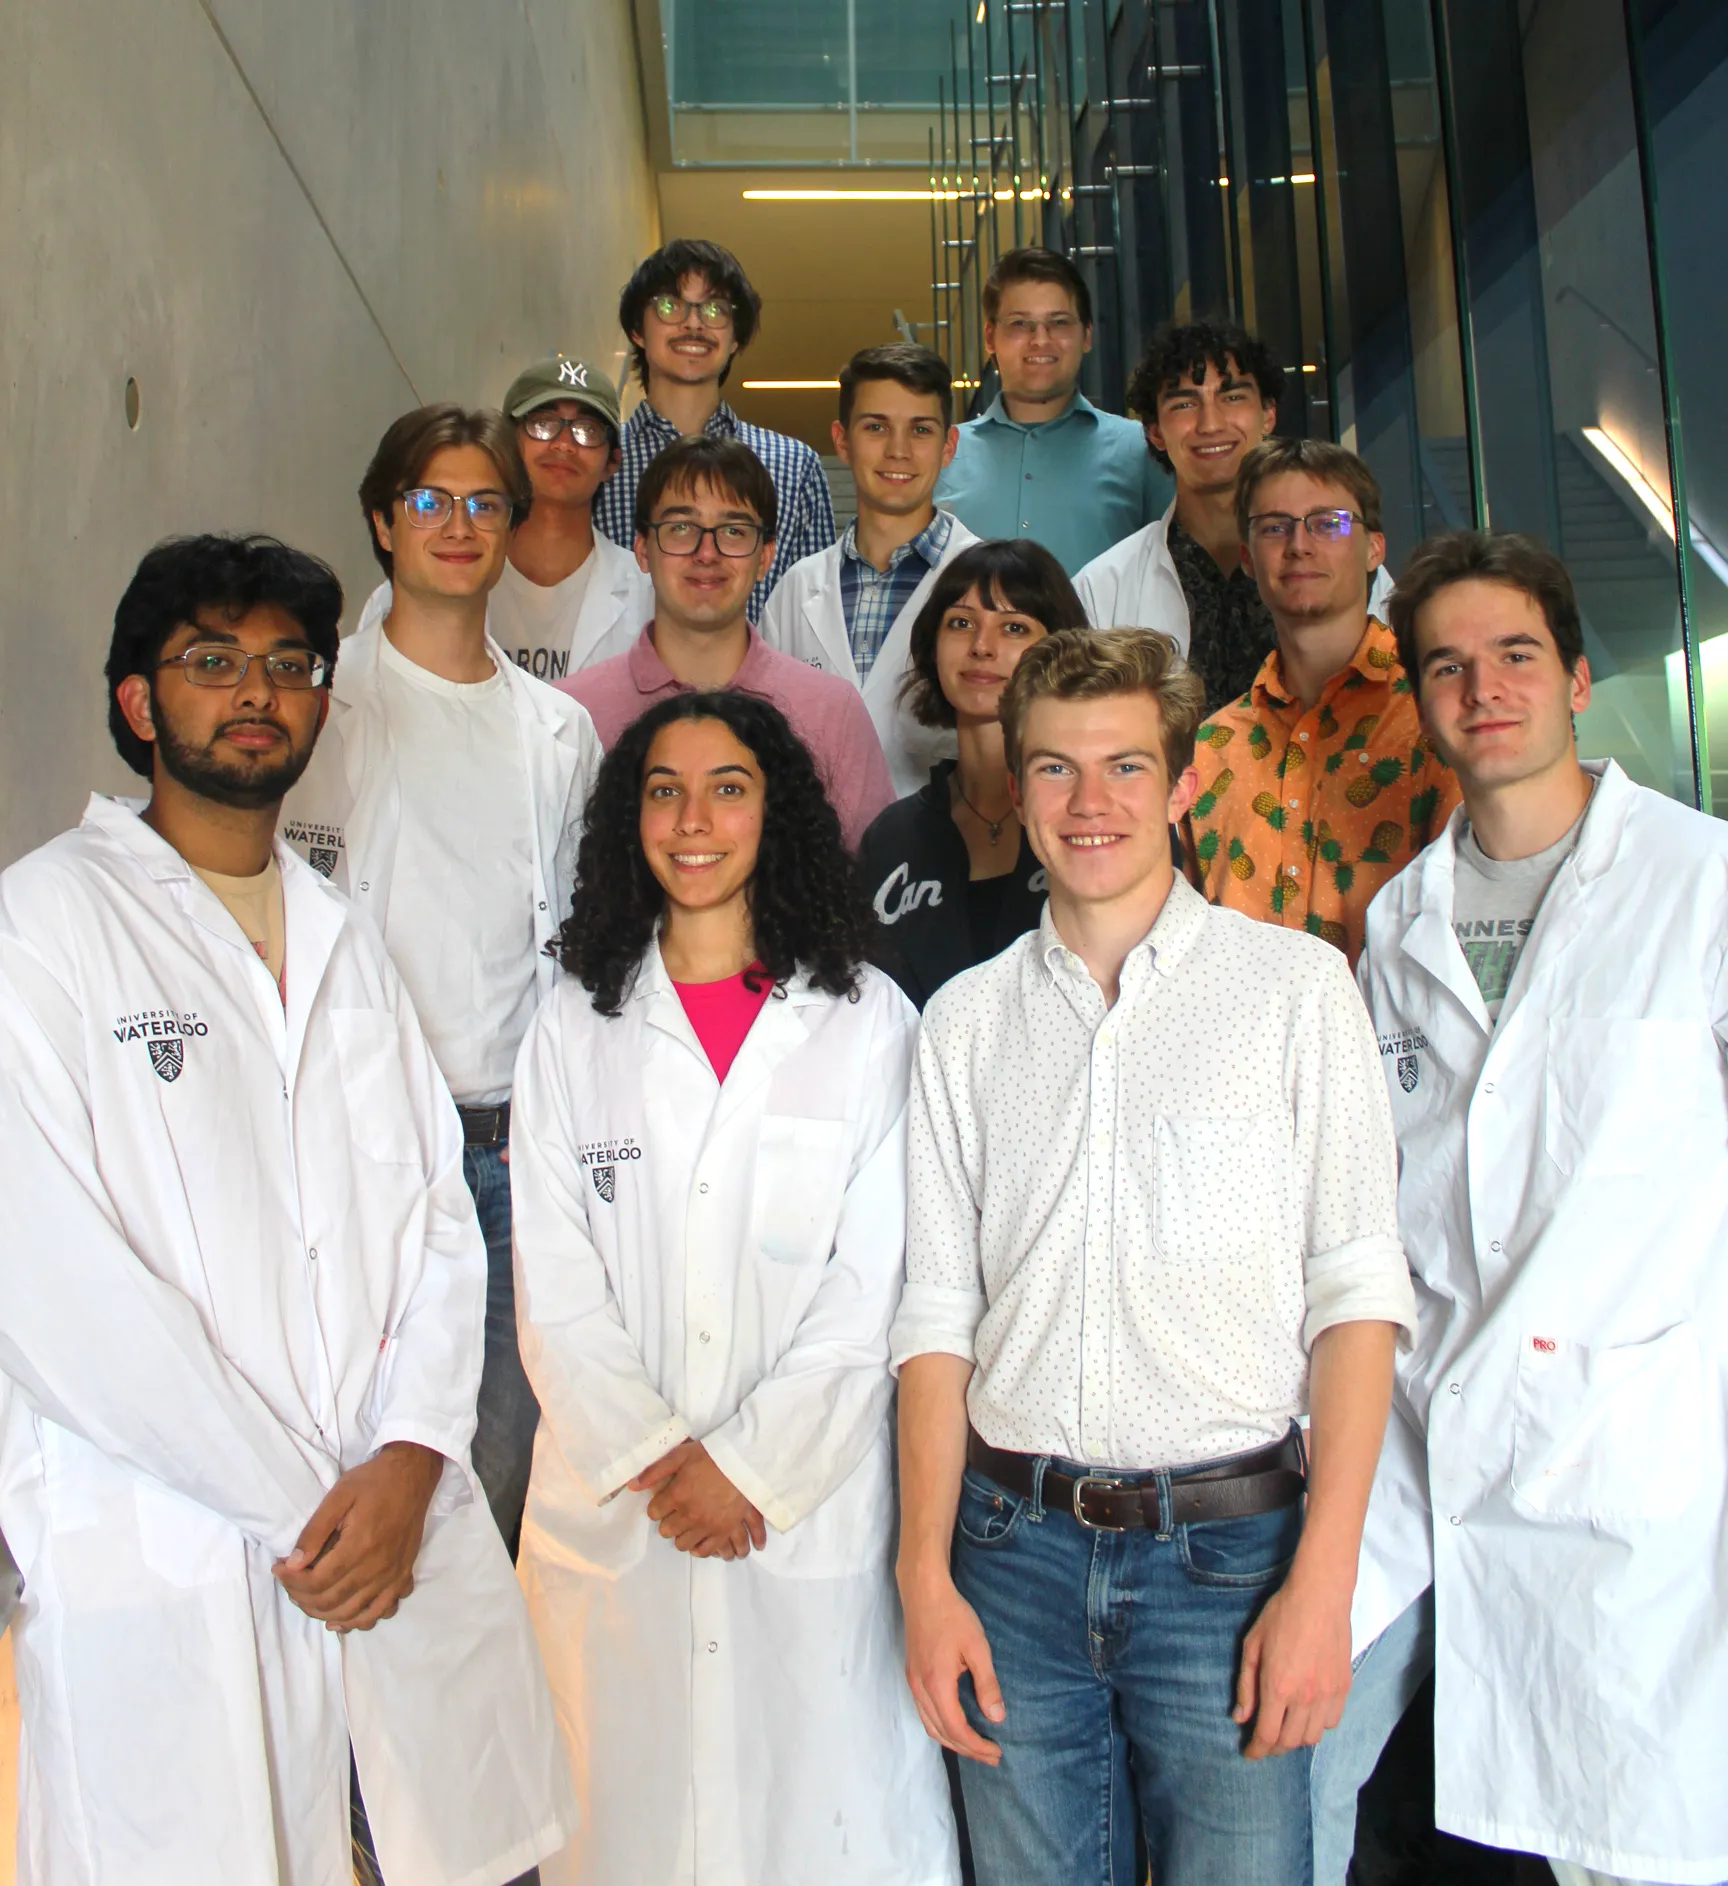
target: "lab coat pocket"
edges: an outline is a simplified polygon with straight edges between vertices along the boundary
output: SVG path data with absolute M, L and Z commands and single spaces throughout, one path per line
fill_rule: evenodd
M 1556 1521 L 1647 1522 L 1674 1519 L 1692 1502 L 1700 1486 L 1705 1409 L 1703 1361 L 1693 1325 L 1684 1322 L 1642 1342 L 1594 1346 L 1526 1331 L 1521 1339 L 1514 1413 L 1512 1492 L 1514 1506 L 1533 1518 Z
M 331 1009 L 330 1020 L 354 1145 L 370 1159 L 383 1163 L 419 1163 L 420 1152 L 403 1068 L 397 1022 L 392 1012 L 374 1009 Z
M 755 1169 L 752 1208 L 752 1240 L 767 1258 L 784 1263 L 823 1263 L 831 1254 L 844 1192 L 844 1121 L 764 1114 L 761 1123 Z
M 1273 1121 L 1263 1116 L 1232 1117 L 1188 1115 L 1157 1117 L 1153 1123 L 1153 1240 L 1160 1258 L 1173 1263 L 1259 1261 L 1268 1249 L 1270 1191 L 1283 1162 Z
M 1709 1028 L 1684 1019 L 1611 1017 L 1550 1020 L 1544 1096 L 1544 1139 L 1549 1156 L 1564 1173 L 1604 1177 L 1671 1172 L 1690 1135 L 1706 1119 L 1720 1119 L 1722 1080 L 1720 1056 Z

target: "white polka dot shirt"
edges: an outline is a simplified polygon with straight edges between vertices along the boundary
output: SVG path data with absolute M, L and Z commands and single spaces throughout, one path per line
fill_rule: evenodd
M 893 1364 L 936 1351 L 976 1361 L 968 1399 L 973 1426 L 995 1447 L 1135 1470 L 1198 1463 L 1277 1441 L 1306 1404 L 1308 1347 L 1324 1329 L 1350 1320 L 1389 1320 L 1413 1337 L 1416 1304 L 1396 1224 L 1396 1152 L 1378 1045 L 1341 953 L 1319 940 L 1212 907 L 1179 876 L 1149 936 L 1128 955 L 1114 1009 L 1045 915 L 1039 929 L 937 992 L 923 1018 L 911 1108 L 908 1282 L 893 1335 Z

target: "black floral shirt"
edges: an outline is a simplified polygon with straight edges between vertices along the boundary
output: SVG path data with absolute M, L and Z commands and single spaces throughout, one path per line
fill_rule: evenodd
M 1208 714 L 1247 694 L 1276 639 L 1273 624 L 1252 577 L 1240 567 L 1225 575 L 1208 551 L 1192 538 L 1172 515 L 1166 539 L 1188 607 L 1190 624 L 1189 662 L 1205 683 Z

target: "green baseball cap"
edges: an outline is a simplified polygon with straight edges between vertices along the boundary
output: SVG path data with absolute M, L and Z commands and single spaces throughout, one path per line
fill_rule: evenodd
M 580 404 L 606 421 L 616 433 L 622 429 L 618 394 L 606 373 L 580 360 L 561 353 L 533 364 L 517 376 L 504 396 L 502 408 L 507 417 L 518 421 L 538 408 L 566 399 Z

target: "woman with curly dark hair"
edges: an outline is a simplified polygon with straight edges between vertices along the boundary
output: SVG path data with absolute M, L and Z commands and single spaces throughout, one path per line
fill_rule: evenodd
M 847 1875 L 871 1886 L 953 1886 L 959 1875 L 946 1787 L 900 1672 L 901 1629 L 887 1555 L 893 1524 L 888 1331 L 900 1294 L 905 1228 L 904 1132 L 916 1016 L 891 981 L 862 962 L 869 919 L 812 760 L 776 708 L 733 690 L 674 697 L 634 722 L 607 756 L 588 802 L 572 910 L 556 946 L 566 973 L 535 1019 L 517 1068 L 511 1142 L 521 1351 L 543 1411 L 519 1561 L 585 1816 L 580 1835 L 540 1873 L 547 1885 L 606 1878 L 657 1886 L 697 1873 L 763 1880 L 829 1877 L 845 1830 Z

